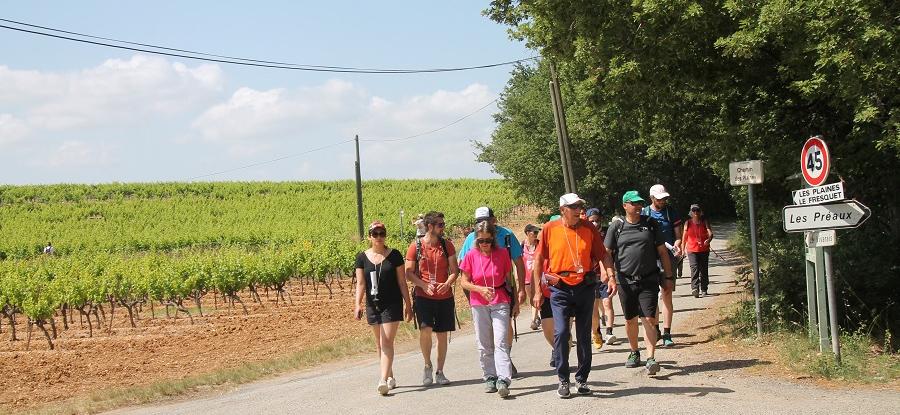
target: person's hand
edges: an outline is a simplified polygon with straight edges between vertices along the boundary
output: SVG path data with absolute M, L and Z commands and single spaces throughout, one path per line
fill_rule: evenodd
M 513 319 L 514 318 L 515 318 L 519 315 L 520 311 L 520 303 L 516 303 L 513 307 L 511 311 Z
M 490 287 L 480 287 L 479 292 L 485 300 L 489 303 L 493 300 L 495 293 L 494 288 Z
M 536 309 L 540 309 L 543 301 L 544 300 L 543 295 L 539 287 L 537 288 L 539 288 L 533 297 L 532 302 L 532 304 Z
M 450 290 L 450 284 L 446 282 L 442 283 L 440 283 L 436 284 L 436 292 L 438 295 L 442 295 L 446 294 L 451 291 Z
M 412 306 L 410 303 L 406 303 L 405 307 L 404 308 L 404 317 L 405 321 L 410 322 L 412 321 L 413 317 L 413 313 Z
M 523 286 L 518 291 L 517 300 L 516 304 L 522 304 L 526 302 L 527 300 L 527 295 Z
M 424 283 L 424 287 L 422 287 L 423 291 L 429 296 L 433 296 L 436 294 L 435 291 L 435 287 L 437 287 L 433 285 L 428 283 Z
M 614 279 L 610 278 L 607 284 L 607 291 L 609 295 L 609 296 L 613 296 L 618 292 L 618 288 L 617 284 Z
M 362 311 L 360 306 L 356 304 L 354 312 L 354 316 L 356 320 L 360 320 L 362 317 Z

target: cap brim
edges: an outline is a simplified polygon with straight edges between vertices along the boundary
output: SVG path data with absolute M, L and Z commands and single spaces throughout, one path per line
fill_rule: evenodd
M 671 194 L 663 192 L 665 193 L 661 193 L 654 195 L 652 196 L 657 199 L 661 199 L 666 198 L 671 196 L 669 195 Z

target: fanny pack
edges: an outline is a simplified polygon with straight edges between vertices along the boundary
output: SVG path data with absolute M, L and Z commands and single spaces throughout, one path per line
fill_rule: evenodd
M 548 285 L 551 286 L 557 287 L 560 282 L 564 277 L 568 277 L 573 272 L 566 271 L 558 273 L 545 272 L 542 276 L 542 281 Z M 594 271 L 589 271 L 583 275 L 582 281 L 579 285 L 583 284 L 590 285 L 594 285 L 597 281 L 597 273 Z

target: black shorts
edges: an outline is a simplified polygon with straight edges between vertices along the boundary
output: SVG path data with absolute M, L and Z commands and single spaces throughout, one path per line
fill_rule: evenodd
M 414 300 L 414 307 L 418 324 L 420 328 L 425 327 L 431 327 L 434 332 L 446 332 L 455 331 L 455 305 L 454 298 L 450 298 L 441 300 L 434 300 L 422 297 L 416 296 Z
M 552 309 L 550 305 L 550 298 L 544 296 L 542 301 L 541 308 L 539 313 L 541 319 L 553 319 Z
M 621 303 L 625 319 L 628 320 L 638 316 L 655 318 L 657 314 L 658 297 L 660 289 L 658 276 L 652 277 L 644 277 L 639 281 L 632 283 L 628 283 L 627 279 L 617 276 L 619 298 Z
M 379 305 L 375 307 L 367 305 L 366 308 L 366 313 L 368 324 L 373 325 L 389 323 L 403 320 L 403 303 L 391 303 L 393 304 Z

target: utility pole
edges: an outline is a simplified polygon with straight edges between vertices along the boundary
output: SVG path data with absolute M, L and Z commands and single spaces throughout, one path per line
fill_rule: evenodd
M 357 134 L 355 137 L 356 158 L 355 167 L 356 192 L 357 196 L 357 201 L 358 231 L 360 240 L 363 240 L 365 236 L 364 232 L 363 217 L 362 192 L 360 165 L 359 139 Z
M 565 189 L 567 193 L 572 193 L 576 192 L 576 185 L 572 166 L 567 129 L 564 107 L 562 100 L 555 64 L 550 62 L 551 77 L 550 86 L 551 98 L 554 114 L 554 118 L 558 141 Z

